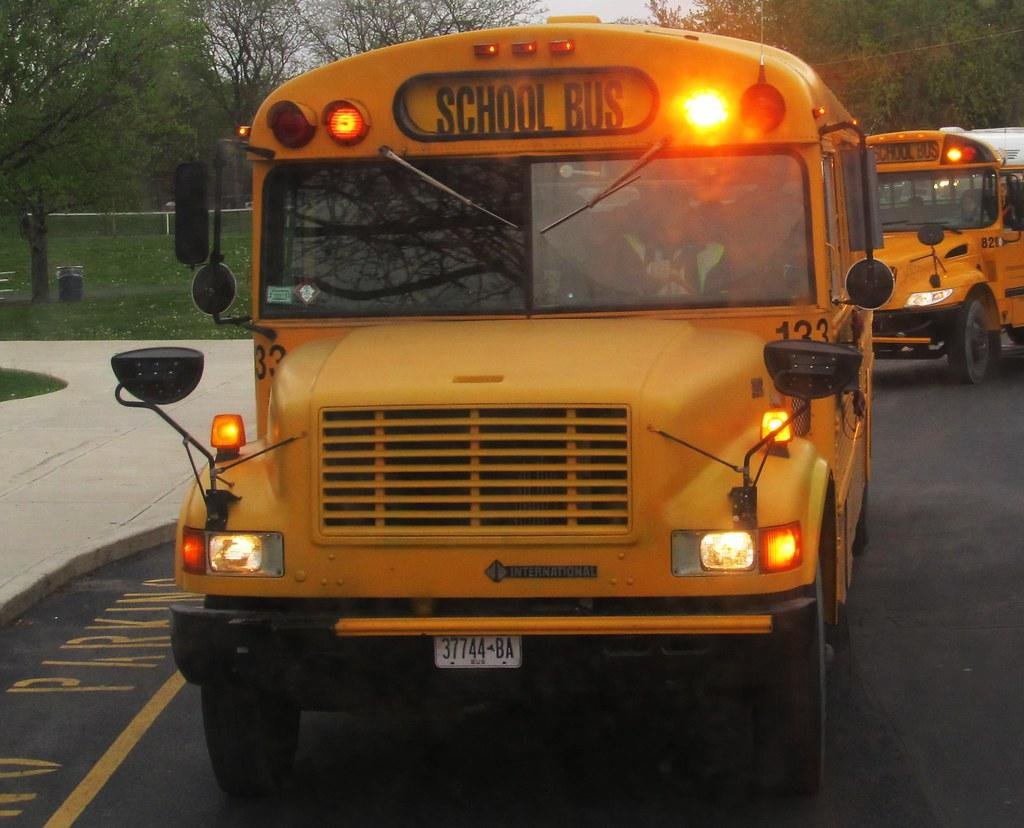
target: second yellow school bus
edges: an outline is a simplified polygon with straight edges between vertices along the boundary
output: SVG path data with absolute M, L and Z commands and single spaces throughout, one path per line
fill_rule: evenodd
M 871 433 L 871 324 L 868 288 L 886 287 L 871 263 L 870 169 L 857 125 L 810 68 L 789 54 L 742 41 L 668 29 L 603 25 L 591 18 L 556 18 L 543 25 L 459 34 L 384 49 L 337 62 L 292 80 L 270 94 L 252 123 L 254 231 L 253 321 L 258 413 L 255 439 L 247 443 L 217 426 L 215 476 L 196 486 L 182 507 L 176 554 L 177 583 L 206 601 L 174 610 L 172 645 L 181 670 L 202 688 L 205 733 L 218 782 L 233 794 L 273 790 L 292 763 L 300 710 L 371 705 L 380 693 L 591 698 L 625 688 L 636 698 L 686 699 L 681 686 L 746 688 L 754 704 L 757 779 L 769 788 L 812 791 L 821 783 L 824 730 L 824 624 L 839 621 L 863 525 Z M 226 285 L 216 246 L 195 292 L 204 303 Z M 196 182 L 179 188 L 179 242 L 187 249 L 189 206 Z M 197 358 L 173 348 L 152 358 L 197 367 Z M 125 357 L 146 376 L 145 354 Z
M 922 359 L 946 358 L 955 378 L 970 385 L 981 382 L 1000 358 L 1002 330 L 1015 341 L 1024 341 L 1024 194 L 1020 182 L 1020 170 L 1007 167 L 1002 153 L 985 140 L 989 134 L 939 130 L 913 130 L 869 136 L 868 141 L 878 160 L 880 215 L 885 235 L 885 261 L 896 274 L 896 290 L 888 303 L 874 314 L 874 349 L 879 358 Z

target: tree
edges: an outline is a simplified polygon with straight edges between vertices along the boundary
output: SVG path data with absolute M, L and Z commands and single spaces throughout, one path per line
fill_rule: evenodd
M 306 28 L 301 11 L 292 0 L 200 0 L 200 17 L 204 32 L 204 43 L 209 71 L 205 74 L 207 87 L 232 126 L 249 123 L 263 99 L 283 81 L 306 68 Z
M 54 206 L 87 201 L 115 203 L 128 191 L 135 192 L 153 152 L 159 152 L 176 138 L 173 113 L 166 98 L 169 61 L 175 54 L 173 43 L 182 41 L 182 22 L 170 0 L 6 0 L 0 7 L 0 162 L 0 197 L 22 214 L 22 231 L 30 248 L 32 301 L 46 301 L 49 295 L 46 212 Z
M 478 29 L 522 24 L 537 18 L 544 10 L 538 0 L 310 0 L 307 9 L 307 23 L 314 54 L 322 63 L 390 45 L 422 38 Z

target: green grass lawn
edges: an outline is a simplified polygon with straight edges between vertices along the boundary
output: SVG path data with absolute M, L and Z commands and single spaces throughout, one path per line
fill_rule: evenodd
M 0 403 L 11 400 L 50 393 L 65 387 L 67 382 L 50 376 L 29 372 L 6 369 L 0 369 Z
M 26 242 L 13 233 L 0 234 L 0 271 L 16 271 L 6 288 L 14 288 L 15 294 L 0 294 L 0 340 L 127 339 L 247 338 L 250 332 L 234 326 L 217 326 L 193 305 L 190 292 L 191 272 L 174 258 L 172 236 L 158 235 L 120 236 L 56 236 L 51 233 L 49 251 L 51 282 L 51 301 L 41 304 L 28 303 L 29 281 L 29 254 Z M 239 295 L 227 315 L 248 315 L 250 306 L 251 274 L 250 235 L 240 233 L 224 236 L 223 247 L 226 262 L 236 275 Z M 56 270 L 63 265 L 83 266 L 83 300 L 60 302 Z

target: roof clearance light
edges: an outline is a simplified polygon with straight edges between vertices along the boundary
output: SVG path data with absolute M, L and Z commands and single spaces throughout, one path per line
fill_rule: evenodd
M 554 40 L 549 42 L 549 50 L 551 54 L 556 55 L 572 54 L 575 50 L 575 41 L 571 39 L 563 39 L 561 40 Z
M 825 106 L 817 106 L 812 109 L 812 117 L 817 118 L 823 117 L 826 114 L 827 110 Z
M 368 125 L 367 120 L 360 108 L 348 101 L 336 101 L 328 106 L 325 112 L 324 121 L 330 136 L 339 143 L 345 145 L 352 145 L 362 140 L 368 132 Z
M 784 118 L 786 111 L 786 106 L 784 98 L 777 88 L 767 83 L 757 83 L 747 88 L 741 99 L 740 106 L 741 117 L 744 123 L 755 130 L 760 134 L 766 134 L 777 128 Z
M 240 414 L 216 414 L 213 419 L 211 429 L 211 445 L 223 454 L 226 453 L 237 454 L 246 441 L 244 421 Z
M 802 558 L 800 527 L 799 522 L 787 525 L 762 529 L 760 537 L 761 565 L 764 572 L 779 572 L 793 569 L 800 565 Z
M 538 43 L 535 41 L 530 41 L 528 42 L 517 42 L 512 44 L 512 52 L 516 55 L 534 55 L 538 50 Z
M 682 106 L 687 120 L 696 130 L 708 130 L 720 126 L 729 119 L 729 111 L 725 100 L 717 91 L 702 91 L 682 101 Z
M 241 140 L 249 140 L 251 133 L 251 125 L 237 125 L 235 131 L 236 137 Z
M 486 44 L 478 44 L 474 45 L 474 56 L 481 58 L 485 58 L 496 57 L 499 53 L 499 46 L 495 43 L 490 43 Z
M 790 442 L 793 436 L 791 427 L 788 423 L 790 416 L 788 412 L 783 410 L 770 410 L 763 413 L 761 428 L 761 435 L 762 439 L 766 438 L 769 434 L 777 428 L 781 429 L 774 435 L 773 442 L 777 444 Z
M 270 110 L 268 116 L 268 124 L 278 142 L 289 149 L 298 149 L 309 143 L 316 131 L 316 126 L 299 105 L 290 101 L 282 101 L 275 104 Z

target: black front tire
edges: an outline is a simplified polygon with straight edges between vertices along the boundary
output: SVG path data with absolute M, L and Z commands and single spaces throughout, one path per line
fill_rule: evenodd
M 947 345 L 950 368 L 958 381 L 967 384 L 980 384 L 1000 357 L 1001 344 L 999 331 L 990 331 L 986 328 L 984 307 L 979 300 L 969 298 L 961 307 L 954 318 Z
M 291 769 L 296 751 L 301 711 L 293 705 L 250 687 L 225 682 L 202 685 L 202 711 L 207 748 L 217 781 L 224 791 L 235 796 L 259 796 L 278 790 L 284 778 Z
M 816 601 L 804 624 L 786 633 L 782 656 L 777 665 L 778 672 L 760 691 L 754 704 L 754 739 L 756 780 L 760 788 L 774 793 L 791 794 L 814 794 L 820 789 L 824 770 L 825 736 L 825 649 L 820 574 L 816 581 Z

